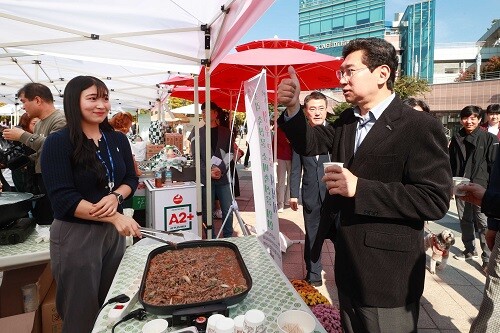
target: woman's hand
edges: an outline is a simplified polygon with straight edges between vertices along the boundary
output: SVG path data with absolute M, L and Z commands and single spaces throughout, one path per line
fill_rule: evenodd
M 102 218 L 112 216 L 117 212 L 118 202 L 117 198 L 114 194 L 110 194 L 105 196 L 98 202 L 92 205 L 93 207 L 89 213 L 95 217 Z
M 142 238 L 142 235 L 139 229 L 140 225 L 131 217 L 118 213 L 113 216 L 112 222 L 111 221 L 120 235 L 126 236 L 130 236 Z

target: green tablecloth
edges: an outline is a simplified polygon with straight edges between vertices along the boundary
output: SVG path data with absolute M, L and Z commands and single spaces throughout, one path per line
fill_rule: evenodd
M 245 237 L 224 239 L 237 245 L 252 278 L 253 284 L 252 288 L 244 300 L 236 305 L 231 307 L 229 313 L 232 318 L 242 314 L 251 309 L 261 309 L 266 315 L 266 333 L 279 332 L 276 322 L 278 315 L 288 309 L 301 309 L 310 313 L 309 307 L 304 303 L 291 284 L 255 236 Z M 138 244 L 128 248 L 118 270 L 107 297 L 113 297 L 124 292 L 126 288 L 142 277 L 147 257 L 151 250 L 165 244 L 159 244 L 142 246 Z M 112 305 L 108 305 L 101 313 L 97 320 L 93 332 L 110 332 L 112 326 L 108 325 L 107 314 Z M 116 327 L 115 332 L 141 332 L 142 328 L 146 321 L 131 320 Z M 315 332 L 326 332 L 317 321 Z M 149 313 L 147 320 L 161 317 Z M 167 331 L 171 332 L 183 327 L 169 327 Z M 136 303 L 135 309 L 140 307 L 140 303 Z

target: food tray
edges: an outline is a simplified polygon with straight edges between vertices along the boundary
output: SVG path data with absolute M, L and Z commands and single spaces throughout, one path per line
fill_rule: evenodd
M 243 300 L 251 289 L 252 285 L 252 280 L 250 274 L 236 245 L 226 241 L 210 241 L 196 240 L 194 241 L 189 241 L 178 244 L 175 246 L 171 245 L 167 245 L 159 247 L 150 252 L 148 256 L 139 291 L 139 301 L 147 312 L 158 315 L 170 315 L 176 310 L 194 307 L 200 307 L 215 304 L 223 304 L 227 306 L 235 305 Z M 247 289 L 241 293 L 223 298 L 219 299 L 202 302 L 184 304 L 162 305 L 156 305 L 145 302 L 143 297 L 146 286 L 146 281 L 151 261 L 155 256 L 170 250 L 189 248 L 198 248 L 201 247 L 225 247 L 231 249 L 234 253 L 240 269 L 247 284 Z

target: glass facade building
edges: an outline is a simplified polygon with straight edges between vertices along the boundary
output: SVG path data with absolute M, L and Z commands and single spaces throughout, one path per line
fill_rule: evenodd
M 401 61 L 401 75 L 412 76 L 428 80 L 430 84 L 433 83 L 434 63 L 434 46 L 435 14 L 435 0 L 425 0 L 408 6 L 400 22 L 399 31 L 400 29 Z
M 299 41 L 316 46 L 318 52 L 334 56 L 341 56 L 343 46 L 353 39 L 365 37 L 373 37 L 384 38 L 385 22 L 385 0 L 300 0 L 299 11 Z

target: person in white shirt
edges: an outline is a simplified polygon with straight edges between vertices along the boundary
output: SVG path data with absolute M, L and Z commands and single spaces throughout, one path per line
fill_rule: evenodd
M 481 125 L 481 130 L 482 129 L 489 132 L 496 136 L 500 141 L 499 121 L 500 123 L 500 104 L 491 104 L 487 107 L 486 112 L 486 121 L 485 123 Z

